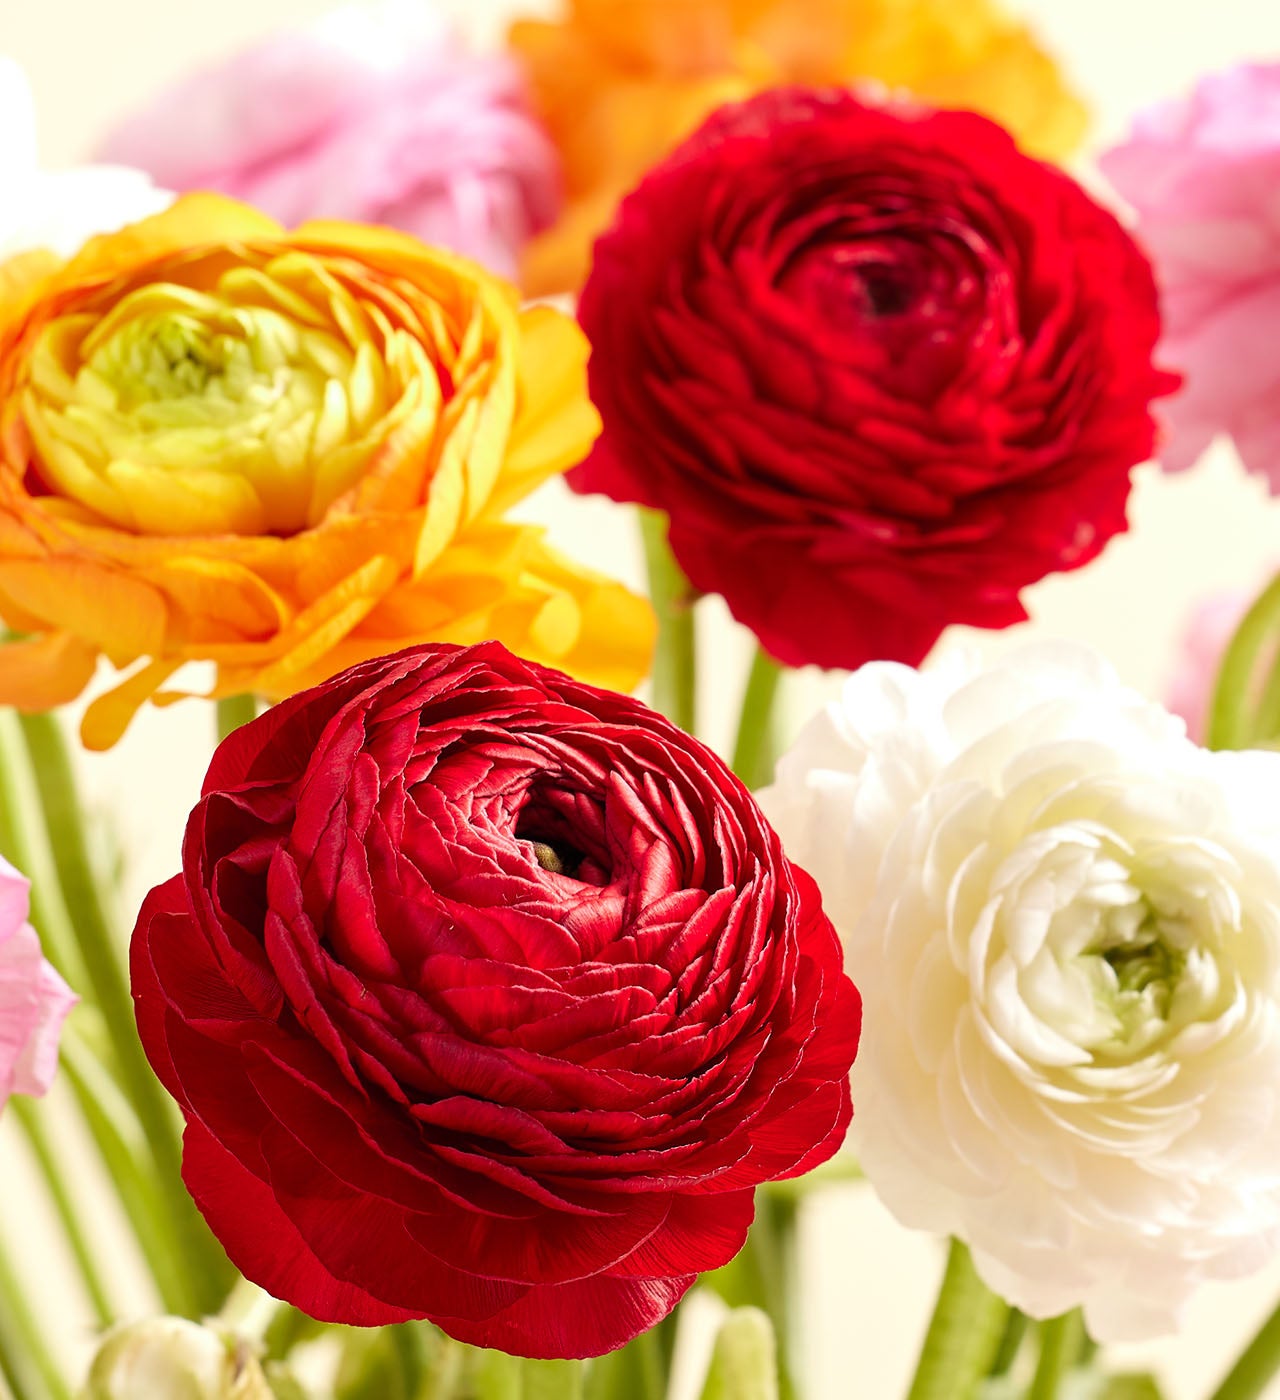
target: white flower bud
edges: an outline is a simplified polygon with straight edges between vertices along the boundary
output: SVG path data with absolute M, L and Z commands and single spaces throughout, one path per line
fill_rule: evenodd
M 91 1368 L 80 1400 L 272 1400 L 272 1393 L 259 1364 L 243 1345 L 226 1339 L 214 1331 L 185 1320 L 166 1317 L 116 1327 L 104 1337 Z

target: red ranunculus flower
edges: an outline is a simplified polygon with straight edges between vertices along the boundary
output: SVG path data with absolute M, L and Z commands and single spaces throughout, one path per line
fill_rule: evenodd
M 604 1353 L 666 1316 L 700 1271 L 724 1265 L 744 1243 L 757 1183 L 802 1173 L 833 1154 L 852 1116 L 847 1077 L 856 1048 L 860 1004 L 812 881 L 789 863 L 753 799 L 709 750 L 639 703 L 517 659 L 494 642 L 468 649 L 433 644 L 359 666 L 272 709 L 219 748 L 185 835 L 184 872 L 149 895 L 133 939 L 132 966 L 140 1032 L 152 1064 L 186 1113 L 185 1181 L 210 1224 L 244 1274 L 319 1319 L 371 1325 L 427 1316 L 459 1339 L 530 1356 L 567 1357 Z
M 1159 325 L 1152 271 L 1127 233 L 1062 172 L 1021 154 L 1005 131 L 977 114 L 868 103 L 847 92 L 788 89 L 722 110 L 624 202 L 614 229 L 599 242 L 579 316 L 594 346 L 589 378 L 605 432 L 571 484 L 668 511 L 672 548 L 695 587 L 719 593 L 779 661 L 851 668 L 875 658 L 919 662 L 949 622 L 1001 628 L 1026 617 L 1017 592 L 1050 571 L 1081 566 L 1124 526 L 1130 472 L 1154 447 L 1149 401 L 1175 384 L 1151 365 Z

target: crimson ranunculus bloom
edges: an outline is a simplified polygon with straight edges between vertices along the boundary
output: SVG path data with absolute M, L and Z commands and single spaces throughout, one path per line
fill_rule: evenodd
M 667 511 L 674 553 L 697 589 L 723 594 L 733 612 L 781 662 L 853 668 L 873 658 L 919 662 L 948 623 L 1004 627 L 1025 618 L 1018 591 L 1049 572 L 1082 566 L 1124 527 L 1130 473 L 1154 448 L 1150 401 L 1176 383 L 1152 368 L 1159 323 L 1151 268 L 1123 228 L 1062 172 L 1021 154 L 1008 134 L 982 116 L 897 104 L 871 105 L 848 92 L 782 89 L 720 111 L 624 202 L 614 228 L 599 243 L 579 314 L 594 348 L 589 379 L 605 432 L 571 484 Z
M 183 1171 L 192 1196 L 247 1277 L 318 1318 L 367 1326 L 426 1316 L 461 1340 L 530 1356 L 583 1357 L 614 1348 L 667 1315 L 700 1272 L 726 1263 L 744 1243 L 758 1183 L 803 1173 L 834 1153 L 852 1116 L 847 1077 L 856 1049 L 861 1006 L 812 880 L 789 863 L 752 797 L 709 750 L 639 703 L 525 662 L 493 642 L 468 649 L 433 644 L 364 664 L 285 702 L 231 736 L 217 752 L 186 833 L 182 873 L 150 894 L 133 937 L 132 968 L 139 1027 L 150 1061 L 187 1116 Z

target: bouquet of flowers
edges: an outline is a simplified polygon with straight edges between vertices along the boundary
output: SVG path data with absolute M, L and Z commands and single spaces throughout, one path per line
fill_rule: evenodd
M 386 0 L 280 34 L 163 94 L 102 141 L 100 166 L 44 172 L 22 69 L 0 64 L 0 152 L 12 197 L 0 227 L 0 1098 L 75 1289 L 56 1328 L 36 1263 L 4 1244 L 26 1189 L 0 1203 L 1 1400 L 815 1400 L 805 1366 L 797 1223 L 812 1194 L 842 1181 L 949 1248 L 908 1400 L 1173 1400 L 1111 1348 L 1175 1333 L 1201 1283 L 1257 1272 L 1280 1252 L 1280 584 L 1206 608 L 1168 708 L 1126 686 L 1096 650 L 1042 640 L 987 663 L 938 642 L 953 625 L 1000 630 L 1026 620 L 1025 589 L 1091 563 L 1125 529 L 1135 467 L 1190 468 L 1218 438 L 1280 491 L 1280 355 L 1268 313 L 1280 287 L 1280 67 L 1235 69 L 1145 116 L 1088 189 L 1063 167 L 1084 137 L 1085 109 L 1032 33 L 986 0 L 574 0 L 557 20 L 517 18 L 498 49 L 464 45 L 425 0 Z M 109 823 L 77 795 L 80 765 L 176 703 L 210 710 L 208 755 L 170 876 L 130 908 Z M 556 477 L 635 516 L 647 568 L 646 597 L 553 544 Z M 706 644 L 713 625 L 753 637 L 736 738 L 720 755 L 697 731 L 732 679 Z M 1214 1400 L 1257 1400 L 1280 1369 L 1280 1310 L 1223 1373 Z M 791 727 L 790 678 L 803 667 L 849 673 L 840 696 Z M 149 1314 L 124 1301 L 122 1269 L 140 1274 Z

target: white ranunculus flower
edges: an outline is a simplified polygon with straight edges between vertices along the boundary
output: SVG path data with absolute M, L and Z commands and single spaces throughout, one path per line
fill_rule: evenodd
M 1186 739 L 1182 723 L 1129 689 L 1091 652 L 1065 647 L 1027 647 L 981 673 L 960 664 L 921 673 L 896 665 L 870 664 L 850 680 L 842 700 L 810 723 L 761 799 L 792 858 L 816 877 L 865 1001 L 865 1027 L 854 1078 L 854 1148 L 881 1198 L 905 1225 L 957 1235 L 969 1244 L 984 1281 L 1034 1317 L 1049 1317 L 1083 1303 L 1089 1331 L 1100 1341 L 1138 1340 L 1174 1329 L 1180 1309 L 1200 1280 L 1252 1272 L 1280 1248 L 1280 753 L 1208 753 Z
M 89 236 L 113 231 L 161 210 L 173 201 L 172 194 L 156 188 L 145 173 L 124 167 L 88 166 L 58 172 L 42 171 L 38 165 L 34 105 L 24 70 L 14 61 L 0 54 L 0 260 L 37 248 L 48 248 L 65 257 L 74 253 Z

